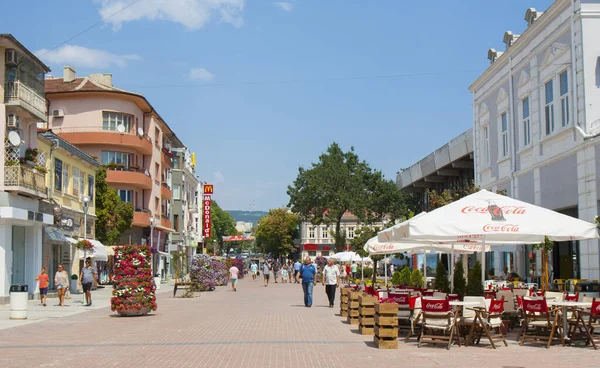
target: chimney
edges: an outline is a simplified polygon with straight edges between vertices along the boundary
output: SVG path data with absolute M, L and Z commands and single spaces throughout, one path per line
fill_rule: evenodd
M 112 87 L 112 74 L 108 73 L 105 73 L 101 74 L 90 74 L 89 78 L 93 81 L 107 87 Z
M 64 66 L 63 71 L 63 82 L 66 83 L 70 83 L 74 81 L 76 77 L 76 71 L 73 67 L 69 66 Z

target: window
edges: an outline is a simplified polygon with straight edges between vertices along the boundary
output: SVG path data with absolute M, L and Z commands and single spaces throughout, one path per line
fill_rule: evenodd
M 508 127 L 507 116 L 506 112 L 501 114 L 501 120 L 502 142 L 502 156 L 505 157 L 509 154 L 509 150 Z
M 530 111 L 529 97 L 526 97 L 526 98 L 522 100 L 522 115 L 523 137 L 523 146 L 528 146 L 530 143 Z
M 158 181 L 160 176 L 160 165 L 157 163 L 155 163 L 155 180 Z
M 158 146 L 160 135 L 160 130 L 157 128 L 155 128 L 155 144 L 157 144 Z
M 84 193 L 82 191 L 80 194 L 80 189 L 81 175 L 79 169 L 74 167 L 73 170 L 73 195 L 76 196 L 82 195 L 83 197 Z
M 489 164 L 490 162 L 490 158 L 489 139 L 489 128 L 490 127 L 487 126 L 483 127 L 484 145 L 484 156 L 485 164 Z
M 110 164 L 114 164 L 121 165 L 127 169 L 133 162 L 131 154 L 123 152 L 107 151 L 102 151 L 101 164 L 105 165 Z
M 173 184 L 173 198 L 177 200 L 181 199 L 181 188 L 180 184 Z
M 355 234 L 354 233 L 354 227 L 348 227 L 347 231 L 348 233 L 348 237 L 349 239 L 353 239 Z
M 314 239 L 315 237 L 315 227 L 311 227 L 313 226 L 309 227 L 309 238 Z
M 90 198 L 90 205 L 93 205 L 94 201 L 94 176 L 90 175 L 88 175 L 88 195 Z
M 553 85 L 553 81 L 551 80 L 545 84 L 545 126 L 547 135 L 554 131 L 554 120 Z
M 62 189 L 62 161 L 58 159 L 55 159 L 55 177 L 54 190 L 61 191 Z
M 316 251 L 308 251 L 308 256 L 313 257 L 317 256 L 316 255 Z
M 179 232 L 179 215 L 176 215 L 176 213 L 173 217 L 173 224 L 175 232 Z
M 172 159 L 173 169 L 179 169 L 179 164 L 180 158 L 177 156 Z
M 63 177 L 62 183 L 63 185 L 63 193 L 67 194 L 68 193 L 69 181 L 69 165 L 65 163 L 63 163 L 63 171 L 62 169 Z
M 122 202 L 131 203 L 132 203 L 133 190 L 123 190 L 119 189 L 118 191 L 119 197 L 120 197 Z
M 110 112 L 103 112 L 103 130 L 117 131 L 119 125 L 123 125 L 125 128 L 125 132 L 129 133 L 131 130 L 131 116 L 125 114 Z
M 569 125 L 570 121 L 569 116 L 569 101 L 568 90 L 569 92 L 568 83 L 568 75 L 566 70 L 561 73 L 559 78 L 560 80 L 560 90 L 561 112 L 561 121 L 563 127 Z
M 322 228 L 322 238 L 328 238 L 328 230 L 327 226 L 326 226 Z

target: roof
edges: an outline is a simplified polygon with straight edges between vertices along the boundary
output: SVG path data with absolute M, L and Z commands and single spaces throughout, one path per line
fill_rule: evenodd
M 45 92 L 47 96 L 52 95 L 65 93 L 75 93 L 79 92 L 83 93 L 94 92 L 98 92 L 124 94 L 138 98 L 145 102 L 151 110 L 146 112 L 154 113 L 171 133 L 167 136 L 174 136 L 173 130 L 168 125 L 162 117 L 158 113 L 151 103 L 146 98 L 146 97 L 140 94 L 115 87 L 102 84 L 88 77 L 82 77 L 76 78 L 71 82 L 65 83 L 63 78 L 57 78 L 54 77 L 45 79 Z
M 46 73 L 51 71 L 49 67 L 46 65 L 36 56 L 28 49 L 24 46 L 11 34 L 0 34 L 0 40 L 4 39 L 9 41 L 10 42 L 27 54 L 32 60 L 40 65 L 46 72 Z
M 38 130 L 38 137 L 42 137 L 42 139 L 45 139 L 48 143 L 52 144 L 53 141 L 59 141 L 59 147 L 65 150 L 69 153 L 81 159 L 96 168 L 101 167 L 97 160 L 87 153 L 81 150 L 67 141 L 57 135 L 50 130 Z

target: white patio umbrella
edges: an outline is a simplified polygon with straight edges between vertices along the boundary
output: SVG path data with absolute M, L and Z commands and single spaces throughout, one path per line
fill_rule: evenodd
M 478 192 L 470 195 L 423 215 L 410 219 L 403 229 L 402 233 L 394 234 L 395 239 L 403 239 L 407 241 L 434 241 L 456 243 L 476 241 L 485 244 L 535 244 L 543 242 L 546 235 L 552 241 L 563 241 L 593 239 L 599 238 L 596 224 L 584 221 L 538 206 L 484 190 Z M 485 280 L 485 252 L 482 252 L 482 275 Z

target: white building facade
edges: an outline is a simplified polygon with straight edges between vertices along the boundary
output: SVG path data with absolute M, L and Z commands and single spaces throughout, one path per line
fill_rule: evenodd
M 492 64 L 469 88 L 473 95 L 473 126 L 476 185 L 491 190 L 505 190 L 509 196 L 591 222 L 598 213 L 600 187 L 600 139 L 593 136 L 600 131 L 600 40 L 600 0 L 556 0 L 544 13 L 527 8 L 525 29 L 520 36 L 509 31 L 504 34 L 505 52 L 489 49 L 488 56 Z M 557 242 L 550 258 L 554 279 L 600 279 L 599 241 Z M 541 257 L 531 247 L 522 245 L 497 249 L 487 263 L 487 270 L 494 269 L 495 275 L 501 275 L 504 266 L 521 276 L 534 279 L 541 274 Z

